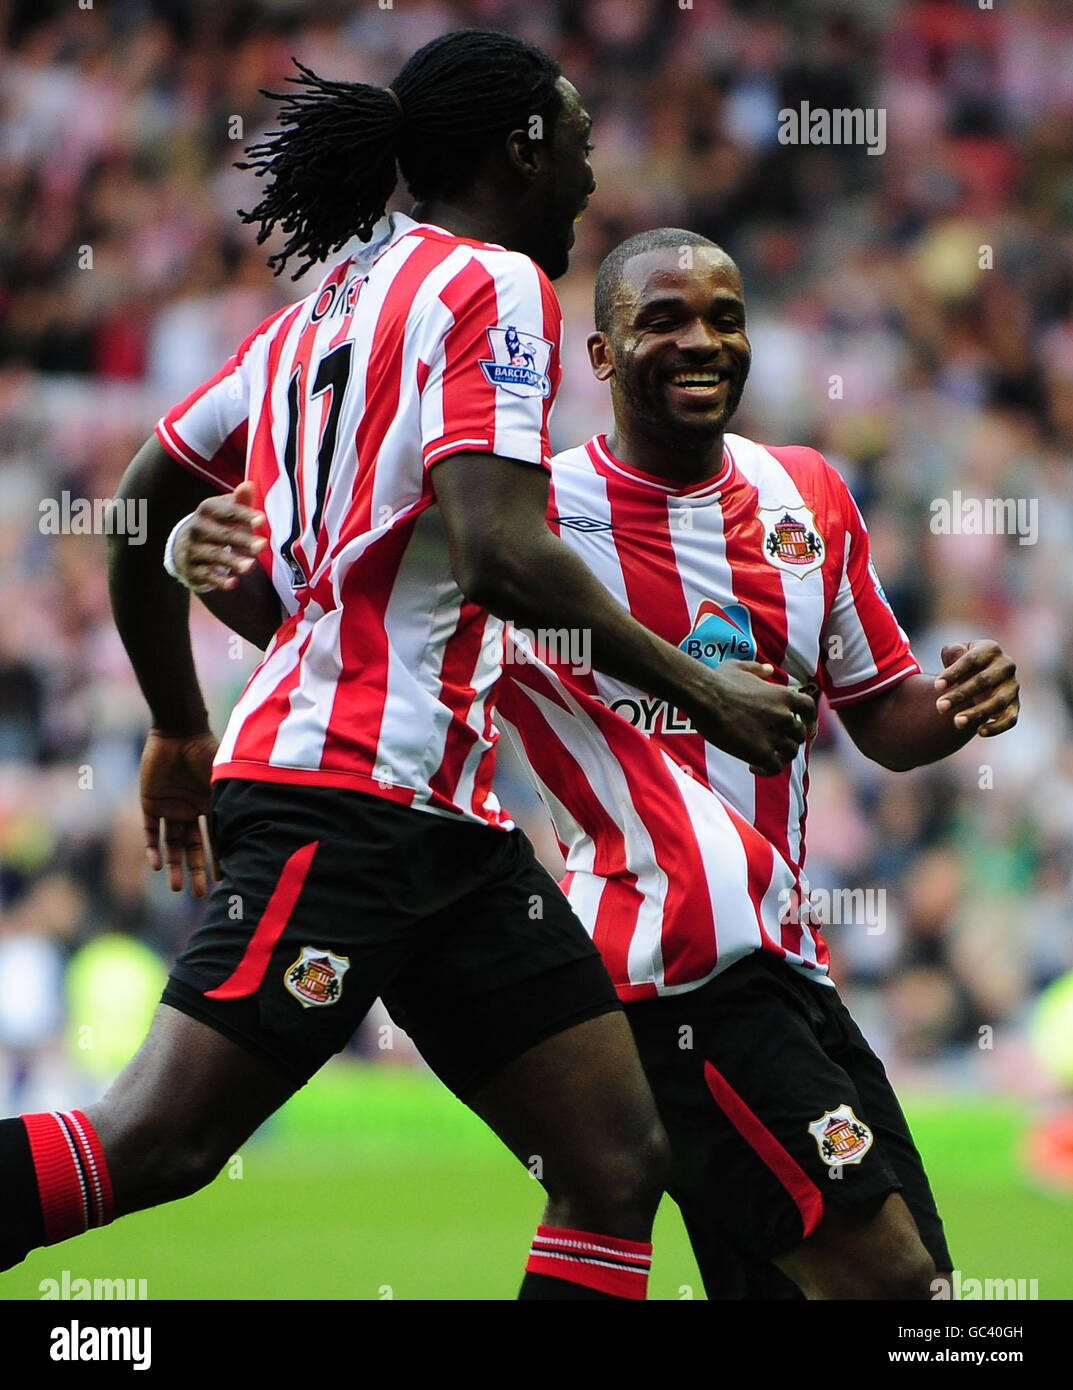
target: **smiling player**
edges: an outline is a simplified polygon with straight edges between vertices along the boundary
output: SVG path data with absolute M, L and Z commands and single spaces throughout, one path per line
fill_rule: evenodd
M 566 894 L 595 939 L 624 1002 L 673 1147 L 671 1190 L 683 1212 L 710 1296 L 785 1296 L 786 1285 L 764 1262 L 773 1260 L 809 1298 L 926 1298 L 952 1263 L 922 1164 L 884 1070 L 841 1002 L 828 976 L 828 949 L 810 913 L 804 868 L 809 744 L 767 779 L 726 750 L 705 745 L 682 710 L 616 679 L 545 661 L 514 664 L 498 703 L 549 810 L 567 861 Z M 704 238 L 673 228 L 631 237 L 599 269 L 592 370 L 611 387 L 615 430 L 554 458 L 550 524 L 637 618 L 715 669 L 736 658 L 768 663 L 778 683 L 824 692 L 860 750 L 885 767 L 902 771 L 947 756 L 977 734 L 990 738 L 1016 723 L 1019 693 L 1012 662 L 989 640 L 944 649 L 941 676 L 923 676 L 874 574 L 863 520 L 840 475 L 813 449 L 765 446 L 726 431 L 744 389 L 751 361 L 741 275 L 729 256 Z

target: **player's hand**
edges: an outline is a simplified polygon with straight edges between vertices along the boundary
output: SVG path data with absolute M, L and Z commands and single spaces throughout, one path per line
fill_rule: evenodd
M 173 564 L 191 587 L 201 590 L 235 588 L 243 574 L 255 564 L 257 556 L 267 544 L 266 538 L 256 534 L 257 528 L 265 524 L 265 515 L 253 508 L 254 488 L 252 482 L 244 481 L 230 495 L 214 496 L 202 501 L 177 536 L 173 552 Z
M 200 818 L 209 812 L 211 768 L 218 741 L 208 732 L 186 736 L 167 735 L 154 729 L 149 734 L 141 760 L 141 794 L 147 857 L 154 872 L 162 867 L 160 824 L 163 820 L 164 857 L 168 868 L 169 887 L 176 892 L 183 890 L 185 863 L 194 897 L 204 896 L 208 890 L 205 845 Z M 219 878 L 219 871 L 213 862 L 214 877 Z
M 955 727 L 985 737 L 992 737 L 1013 727 L 1018 719 L 1020 689 L 1015 664 L 996 642 L 989 638 L 945 646 L 940 654 L 945 667 L 935 681 L 935 690 L 939 692 L 935 707 L 942 714 L 954 713 Z
M 756 776 L 774 776 L 796 757 L 801 745 L 816 732 L 817 702 L 806 690 L 773 683 L 774 667 L 754 662 L 727 661 L 707 672 L 708 697 L 700 710 L 695 703 L 689 712 L 693 725 L 710 743 L 745 761 Z

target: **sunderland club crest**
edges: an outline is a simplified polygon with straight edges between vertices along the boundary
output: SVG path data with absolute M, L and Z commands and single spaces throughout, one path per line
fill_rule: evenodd
M 821 567 L 825 556 L 825 544 L 818 530 L 814 515 L 807 507 L 761 508 L 757 514 L 764 528 L 763 551 L 765 559 L 778 569 L 802 578 Z
M 284 979 L 285 987 L 305 1008 L 331 1005 L 336 1002 L 341 994 L 343 977 L 350 966 L 349 959 L 311 946 L 303 946 L 297 960 L 287 969 Z
M 822 1160 L 830 1167 L 859 1163 L 872 1146 L 873 1136 L 867 1125 L 857 1119 L 852 1107 L 844 1103 L 810 1124 L 808 1128 L 816 1141 Z

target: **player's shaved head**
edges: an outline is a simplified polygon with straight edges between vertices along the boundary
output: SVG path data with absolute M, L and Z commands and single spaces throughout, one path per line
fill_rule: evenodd
M 740 401 L 751 363 L 742 275 L 732 258 L 712 240 L 681 228 L 658 228 L 629 238 L 607 256 L 598 273 L 595 300 L 596 331 L 587 341 L 595 377 L 610 384 L 617 438 L 646 459 L 645 470 L 665 477 L 667 469 L 692 479 L 708 477 L 720 464 L 723 434 Z
M 629 238 L 614 248 L 601 263 L 596 280 L 594 312 L 596 330 L 613 335 L 617 307 L 633 297 L 626 270 L 635 259 L 655 251 L 670 251 L 676 254 L 678 269 L 686 269 L 691 265 L 694 248 L 703 248 L 738 271 L 731 257 L 713 241 L 697 233 L 682 228 L 662 227 L 641 232 Z

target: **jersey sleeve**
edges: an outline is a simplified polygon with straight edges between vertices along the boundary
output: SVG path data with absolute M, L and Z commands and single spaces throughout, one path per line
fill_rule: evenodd
M 167 412 L 157 423 L 155 432 L 162 445 L 178 462 L 224 492 L 230 492 L 243 480 L 245 473 L 248 421 L 250 410 L 250 385 L 247 365 L 250 346 L 277 316 L 273 314 L 244 340 L 235 353 L 216 373 Z
M 551 284 L 533 262 L 519 253 L 490 251 L 474 255 L 440 292 L 434 312 L 428 314 L 429 338 L 422 348 L 421 419 L 422 450 L 426 469 L 455 452 L 488 452 L 550 469 L 549 416 L 561 375 L 561 310 Z
M 824 627 L 821 643 L 821 684 L 833 708 L 864 700 L 922 670 L 910 647 L 908 637 L 897 622 L 871 560 L 867 529 L 860 512 L 839 474 L 829 468 L 840 500 L 845 526 L 844 559 L 841 578 Z

